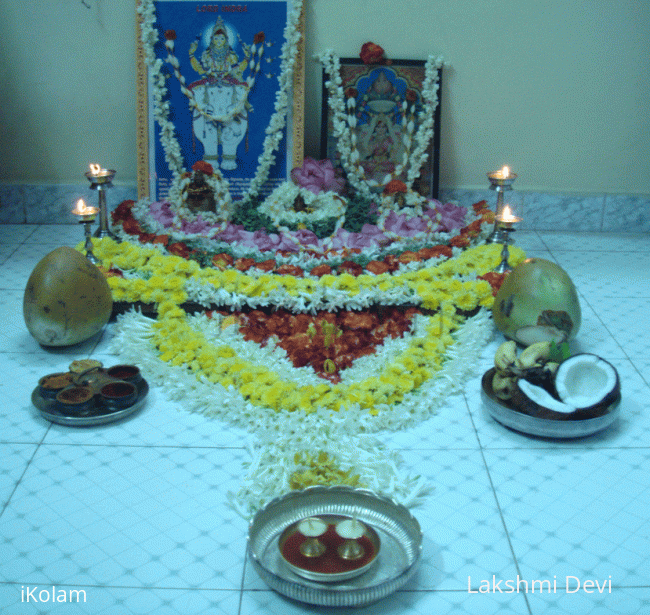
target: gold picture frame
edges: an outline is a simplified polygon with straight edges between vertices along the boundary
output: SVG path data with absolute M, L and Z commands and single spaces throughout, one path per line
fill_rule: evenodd
M 153 112 L 151 76 L 142 39 L 143 16 L 136 9 L 136 85 L 137 93 L 136 110 L 137 190 L 139 199 L 150 198 L 157 199 L 155 176 L 160 165 L 160 155 L 154 146 L 156 128 Z M 302 9 L 298 24 L 300 35 L 293 71 L 293 79 L 291 91 L 291 102 L 287 116 L 284 162 L 281 169 L 278 163 L 276 182 L 288 179 L 292 168 L 301 166 L 304 156 L 304 114 L 305 48 L 304 44 L 305 0 L 303 0 Z M 179 10 L 202 12 L 206 26 L 220 18 L 236 22 L 242 19 L 241 14 L 254 11 L 255 4 L 264 0 L 249 0 L 244 4 L 235 5 L 230 2 L 217 2 L 201 5 L 185 0 L 153 0 L 154 7 L 164 2 L 168 14 L 172 5 Z M 274 39 L 266 43 L 278 59 L 282 43 L 276 30 Z M 293 0 L 280 0 L 272 4 L 285 7 L 287 17 L 294 4 Z M 277 81 L 277 76 L 269 71 L 265 85 Z M 179 16 L 179 25 L 187 21 L 187 15 Z M 268 92 L 273 103 L 277 88 Z M 188 54 L 179 53 L 180 58 L 186 61 Z M 164 30 L 168 25 L 160 23 L 159 28 Z M 255 152 L 249 159 L 258 159 Z M 143 1 L 136 0 L 136 8 Z M 263 129 L 254 132 L 265 134 Z M 191 15 L 195 21 L 200 17 Z M 188 122 L 183 124 L 186 131 Z

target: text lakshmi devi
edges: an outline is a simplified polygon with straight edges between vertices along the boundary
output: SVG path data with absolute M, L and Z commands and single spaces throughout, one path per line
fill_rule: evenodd
M 519 593 L 554 593 L 563 592 L 570 594 L 581 592 L 589 594 L 598 594 L 611 593 L 611 576 L 601 581 L 594 579 L 586 579 L 582 580 L 577 577 L 569 575 L 559 581 L 555 575 L 552 579 L 540 579 L 526 580 L 517 575 L 516 579 L 498 580 L 494 574 L 492 580 L 482 579 L 477 589 L 472 589 L 472 577 L 468 576 L 467 592 L 472 594 Z

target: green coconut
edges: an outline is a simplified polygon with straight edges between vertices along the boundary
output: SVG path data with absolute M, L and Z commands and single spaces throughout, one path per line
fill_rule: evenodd
M 505 336 L 527 346 L 540 341 L 554 341 L 559 344 L 575 337 L 581 325 L 581 311 L 576 288 L 566 272 L 555 263 L 541 258 L 529 258 L 515 268 L 507 277 L 496 295 L 492 311 L 496 326 Z
M 24 321 L 30 334 L 43 346 L 69 346 L 86 340 L 99 332 L 109 320 L 112 310 L 112 297 L 110 288 L 101 271 L 79 252 L 69 247 L 59 247 L 44 257 L 36 266 L 29 278 L 24 295 L 23 306 Z

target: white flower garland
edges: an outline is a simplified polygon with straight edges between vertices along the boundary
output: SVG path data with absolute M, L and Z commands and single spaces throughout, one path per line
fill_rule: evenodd
M 294 69 L 301 35 L 298 27 L 301 13 L 303 0 L 293 0 L 284 32 L 285 41 L 282 47 L 279 81 L 280 87 L 276 95 L 274 111 L 267 128 L 262 153 L 258 160 L 258 167 L 243 200 L 249 200 L 257 196 L 268 179 L 268 175 L 283 136 L 290 99 L 289 95 L 293 82 Z M 173 176 L 174 185 L 178 184 L 184 165 L 183 155 L 175 133 L 174 124 L 169 120 L 170 104 L 165 100 L 168 92 L 165 78 L 161 70 L 163 64 L 162 60 L 156 58 L 154 48 L 159 38 L 155 27 L 156 19 L 154 0 L 140 0 L 137 9 L 141 17 L 141 38 L 143 46 L 145 62 L 149 66 L 153 81 L 153 89 L 154 117 L 160 128 L 160 137 L 166 161 Z M 227 187 L 220 186 L 218 192 L 227 191 Z M 181 203 L 174 202 L 175 207 Z
M 325 83 L 329 93 L 328 104 L 333 113 L 332 117 L 334 132 L 343 167 L 347 173 L 349 181 L 357 191 L 369 198 L 374 197 L 372 189 L 381 185 L 375 180 L 366 178 L 364 170 L 360 163 L 360 155 L 357 148 L 355 107 L 357 102 L 352 96 L 346 100 L 342 85 L 340 58 L 330 49 L 322 53 L 318 58 L 323 65 L 329 79 Z M 415 119 L 411 116 L 407 121 L 402 139 L 405 150 L 404 158 L 392 174 L 387 175 L 384 179 L 383 184 L 398 176 L 407 168 L 406 185 L 410 192 L 415 179 L 419 176 L 421 167 L 425 163 L 427 156 L 426 150 L 433 136 L 434 113 L 438 103 L 439 76 L 438 71 L 443 65 L 444 61 L 441 57 L 430 55 L 425 64 L 425 76 L 421 93 L 424 105 L 417 117 L 417 131 L 415 131 Z M 417 196 L 409 196 L 412 201 L 418 200 Z M 406 104 L 402 107 L 406 118 Z M 417 146 L 411 149 L 414 140 Z
M 232 387 L 226 388 L 196 376 L 183 367 L 175 367 L 161 361 L 151 341 L 154 321 L 135 311 L 119 316 L 110 350 L 125 362 L 136 362 L 149 382 L 163 388 L 171 400 L 181 401 L 183 409 L 219 419 L 261 437 L 261 441 L 251 450 L 253 459 L 242 489 L 231 497 L 231 503 L 243 516 L 248 517 L 278 494 L 289 490 L 288 478 L 297 469 L 294 457 L 296 453 L 324 450 L 371 482 L 370 488 L 393 497 L 405 505 L 413 505 L 427 486 L 415 477 L 406 475 L 398 469 L 397 459 L 369 434 L 389 430 L 393 431 L 416 425 L 434 415 L 444 404 L 448 396 L 462 392 L 468 379 L 474 376 L 478 356 L 492 334 L 490 317 L 486 309 L 469 318 L 453 334 L 456 343 L 449 347 L 441 370 L 398 404 L 382 405 L 377 416 L 355 406 L 339 413 L 321 409 L 309 414 L 254 406 Z M 364 364 L 369 374 L 375 373 L 380 365 L 373 366 L 371 358 Z M 268 351 L 260 348 L 257 361 L 268 361 Z M 253 358 L 256 350 L 245 348 L 247 355 Z
M 342 226 L 345 220 L 346 208 L 346 200 L 333 191 L 316 194 L 295 184 L 283 183 L 270 194 L 258 208 L 259 212 L 267 215 L 280 230 L 290 230 L 285 227 L 327 220 L 332 218 L 336 219 L 336 231 Z M 308 210 L 304 211 L 297 211 L 293 208 L 297 197 L 301 197 Z
M 187 205 L 188 188 L 191 183 L 191 177 L 184 174 L 177 176 L 170 187 L 169 194 L 169 201 L 176 204 L 176 218 L 179 225 L 181 220 L 186 220 L 194 218 L 199 214 L 206 223 L 218 225 L 212 232 L 216 233 L 225 229 L 232 212 L 232 203 L 228 181 L 224 179 L 219 170 L 214 169 L 212 174 L 204 176 L 206 184 L 213 190 L 215 202 L 220 212 L 202 212 L 198 214 L 190 210 Z

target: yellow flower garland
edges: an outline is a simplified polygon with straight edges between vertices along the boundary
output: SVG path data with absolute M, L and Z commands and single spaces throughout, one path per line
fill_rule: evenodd
M 302 410 L 310 414 L 320 407 L 336 411 L 358 405 L 376 415 L 378 405 L 399 403 L 406 395 L 412 392 L 441 368 L 446 348 L 455 341 L 450 333 L 459 325 L 461 318 L 441 313 L 430 318 L 426 338 L 413 338 L 406 350 L 388 364 L 380 374 L 372 376 L 361 382 L 348 385 L 326 383 L 315 385 L 296 386 L 295 382 L 284 381 L 271 369 L 242 359 L 231 346 L 214 344 L 206 338 L 201 330 L 192 326 L 184 312 L 167 303 L 162 314 L 153 326 L 152 344 L 160 351 L 160 359 L 174 366 L 184 366 L 201 377 L 225 387 L 235 387 L 252 405 L 292 411 Z
M 454 259 L 446 260 L 435 266 L 396 275 L 326 275 L 317 280 L 268 274 L 254 277 L 233 269 L 202 269 L 197 263 L 172 255 L 164 255 L 158 250 L 105 239 L 96 240 L 94 250 L 106 268 L 117 267 L 129 273 L 129 277 L 108 277 L 115 300 L 119 301 L 156 303 L 159 319 L 154 325 L 152 342 L 160 353 L 160 359 L 173 366 L 184 366 L 199 377 L 226 387 L 233 387 L 252 405 L 276 409 L 301 410 L 310 414 L 320 408 L 336 411 L 357 406 L 377 415 L 377 407 L 398 403 L 441 369 L 447 347 L 454 342 L 452 333 L 463 320 L 456 315 L 457 308 L 468 312 L 480 306 L 489 308 L 493 301 L 491 285 L 475 276 L 492 271 L 500 261 L 500 246 L 492 244 L 467 249 Z M 377 292 L 381 304 L 381 293 L 407 288 L 424 308 L 438 311 L 429 321 L 425 338 L 412 338 L 405 350 L 379 373 L 355 384 L 323 384 L 298 386 L 293 382 L 285 381 L 273 370 L 241 358 L 232 347 L 211 343 L 198 327 L 193 327 L 187 315 L 179 306 L 188 299 L 186 284 L 191 279 L 244 297 L 260 297 L 277 290 L 289 296 L 309 296 L 319 285 L 352 296 L 366 290 Z M 524 259 L 523 250 L 511 248 L 511 261 L 517 263 Z
M 265 296 L 278 291 L 290 297 L 310 297 L 317 288 L 329 289 L 353 297 L 366 290 L 378 295 L 377 303 L 381 303 L 380 294 L 406 288 L 414 294 L 413 300 L 419 299 L 423 308 L 437 310 L 446 302 L 466 311 L 478 306 L 490 307 L 493 300 L 490 284 L 475 277 L 494 270 L 500 261 L 500 246 L 496 244 L 481 245 L 466 250 L 453 259 L 446 260 L 435 266 L 396 275 L 387 274 L 353 276 L 349 274 L 325 275 L 318 279 L 266 274 L 254 277 L 234 269 L 201 268 L 197 263 L 174 255 L 164 255 L 158 249 L 143 247 L 127 243 L 116 243 L 108 237 L 94 241 L 94 254 L 102 259 L 104 268 L 115 267 L 135 275 L 123 278 L 115 276 L 108 279 L 115 301 L 154 303 L 170 302 L 178 305 L 188 300 L 186 281 L 193 280 L 233 294 L 251 298 Z M 517 264 L 525 258 L 524 252 L 516 247 L 511 247 L 510 263 Z

